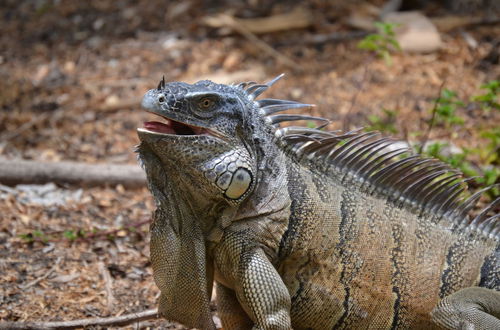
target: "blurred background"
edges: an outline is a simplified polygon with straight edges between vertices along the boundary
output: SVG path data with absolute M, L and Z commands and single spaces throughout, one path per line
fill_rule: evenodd
M 140 101 L 146 90 L 156 87 L 160 79 L 193 82 L 206 78 L 221 83 L 268 80 L 281 73 L 287 74 L 266 96 L 315 103 L 317 107 L 304 110 L 308 114 L 324 116 L 332 120 L 331 129 L 351 129 L 364 126 L 396 137 L 416 150 L 441 159 L 465 172 L 467 176 L 482 176 L 472 183 L 472 188 L 499 182 L 500 108 L 500 5 L 496 0 L 418 1 L 344 1 L 336 0 L 290 1 L 163 1 L 155 0 L 127 1 L 3 0 L 0 10 L 0 157 L 11 162 L 28 160 L 41 168 L 60 161 L 88 164 L 137 164 L 133 148 L 138 142 L 135 130 L 151 117 L 140 109 Z M 156 307 L 158 293 L 151 276 L 147 231 L 153 204 L 146 188 L 106 182 L 86 186 L 62 183 L 54 184 L 49 178 L 41 185 L 0 185 L 0 319 L 5 321 L 60 320 L 124 314 Z M 485 197 L 490 199 L 499 192 L 492 191 Z M 143 322 L 142 327 L 163 324 Z

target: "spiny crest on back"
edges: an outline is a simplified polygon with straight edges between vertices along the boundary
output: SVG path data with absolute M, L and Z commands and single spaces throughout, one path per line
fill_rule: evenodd
M 437 159 L 414 155 L 408 147 L 399 147 L 396 141 L 381 136 L 379 132 L 364 132 L 361 128 L 349 132 L 329 131 L 322 130 L 330 121 L 324 118 L 304 115 L 288 114 L 275 114 L 282 111 L 314 106 L 293 101 L 276 99 L 268 99 L 254 100 L 285 75 L 281 74 L 265 84 L 250 82 L 240 83 L 236 87 L 246 92 L 248 99 L 256 103 L 259 113 L 273 128 L 278 142 L 289 155 L 297 161 L 317 168 L 324 173 L 333 173 L 341 176 L 341 181 L 345 184 L 356 184 L 364 191 L 370 194 L 379 194 L 401 206 L 407 206 L 422 215 L 428 215 L 437 223 L 443 218 L 449 218 L 454 224 L 453 230 L 460 230 L 465 227 L 491 238 L 500 239 L 500 214 L 492 214 L 500 205 L 500 197 L 487 206 L 474 218 L 470 217 L 469 213 L 484 192 L 495 186 L 487 187 L 466 198 L 467 182 L 473 179 L 463 179 L 462 174 Z M 281 123 L 299 120 L 314 120 L 322 123 L 319 127 L 313 128 L 298 126 L 280 127 Z

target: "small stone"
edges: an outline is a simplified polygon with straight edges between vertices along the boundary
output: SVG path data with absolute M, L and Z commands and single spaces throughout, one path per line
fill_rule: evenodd
M 105 23 L 104 19 L 100 18 L 94 21 L 92 26 L 95 31 L 99 30 L 103 27 Z
M 114 94 L 107 96 L 104 103 L 108 106 L 111 106 L 115 105 L 119 103 L 120 99 L 116 94 Z
M 135 8 L 131 7 L 124 9 L 121 13 L 122 17 L 129 20 L 136 16 L 136 12 Z
M 103 39 L 99 36 L 94 36 L 90 38 L 86 41 L 86 42 L 89 47 L 93 49 L 97 49 L 103 46 Z
M 43 64 L 39 66 L 32 80 L 35 85 L 39 85 L 42 80 L 48 75 L 49 71 L 49 65 L 47 64 Z
M 224 60 L 222 65 L 225 70 L 234 70 L 238 68 L 241 64 L 243 60 L 240 52 L 233 51 L 228 54 Z
M 298 88 L 293 88 L 290 93 L 292 98 L 295 99 L 300 99 L 303 95 L 304 94 L 302 89 Z
M 75 62 L 71 61 L 66 61 L 63 68 L 66 73 L 70 74 L 74 72 L 76 67 Z
M 415 11 L 411 11 L 407 12 L 393 12 L 389 13 L 383 17 L 384 22 L 389 23 L 397 24 L 394 30 L 396 34 L 396 38 L 402 50 L 404 51 L 420 53 L 428 53 L 436 51 L 441 47 L 442 43 L 439 32 L 434 24 L 425 16 L 419 12 Z
M 80 274 L 78 273 L 72 273 L 74 274 L 60 275 L 51 279 L 51 282 L 66 283 L 70 282 L 80 277 Z

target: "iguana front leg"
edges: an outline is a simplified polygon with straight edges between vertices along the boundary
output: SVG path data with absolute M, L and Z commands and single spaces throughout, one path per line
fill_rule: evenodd
M 251 238 L 244 234 L 236 233 L 227 233 L 216 249 L 214 257 L 218 274 L 229 283 L 236 294 L 236 298 L 245 312 L 255 324 L 253 329 L 291 329 L 290 311 L 291 301 L 288 291 L 280 276 L 261 248 L 252 242 Z M 244 324 L 236 328 L 245 328 Z
M 450 329 L 500 329 L 500 292 L 490 289 L 478 287 L 470 287 L 458 291 L 442 299 L 432 312 L 432 320 L 441 326 Z

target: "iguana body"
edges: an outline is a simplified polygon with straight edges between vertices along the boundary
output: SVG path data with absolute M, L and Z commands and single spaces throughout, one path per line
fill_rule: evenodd
M 143 105 L 147 110 L 168 119 L 164 123 L 147 122 L 144 129 L 138 129 L 141 142 L 139 151 L 157 207 L 151 229 L 151 255 L 155 279 L 161 291 L 159 312 L 165 317 L 196 328 L 213 329 L 209 305 L 212 282 L 217 282 L 218 311 L 225 329 L 255 329 L 410 328 L 429 328 L 437 325 L 431 320 L 431 310 L 435 322 L 450 328 L 473 325 L 500 328 L 500 312 L 499 215 L 487 214 L 500 204 L 498 199 L 476 218 L 470 220 L 467 213 L 477 200 L 479 193 L 466 200 L 459 199 L 465 187 L 458 175 L 436 160 L 410 156 L 396 158 L 406 150 L 387 151 L 392 142 L 373 133 L 355 131 L 342 134 L 301 127 L 279 128 L 282 121 L 324 119 L 312 117 L 276 114 L 283 110 L 308 106 L 296 102 L 270 99 L 254 100 L 280 77 L 264 85 L 251 83 L 229 86 L 202 81 L 193 85 L 161 82 L 157 89 L 149 91 L 143 99 Z

